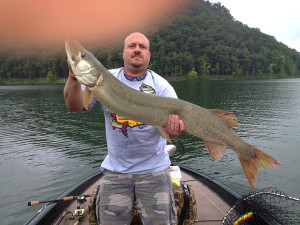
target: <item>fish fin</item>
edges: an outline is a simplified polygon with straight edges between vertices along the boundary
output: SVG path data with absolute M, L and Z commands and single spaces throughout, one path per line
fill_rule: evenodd
M 231 112 L 228 112 L 216 109 L 210 109 L 209 111 L 216 115 L 218 117 L 223 121 L 225 122 L 228 127 L 228 128 L 239 127 L 238 121 L 236 120 L 238 120 L 236 116 Z
M 207 141 L 204 140 L 204 143 L 205 145 L 208 150 L 208 151 L 213 158 L 218 161 L 219 160 L 221 159 L 224 154 L 226 150 L 226 146 L 225 145 L 217 144 Z
M 281 165 L 281 163 L 266 153 L 254 147 L 255 149 L 255 155 L 248 160 L 243 159 L 239 158 L 240 161 L 243 169 L 249 182 L 253 189 L 255 189 L 255 185 L 258 175 L 258 170 L 261 168 L 267 169 L 268 168 L 273 168 L 277 165 Z
M 87 88 L 85 88 L 83 98 L 83 103 L 85 110 L 88 110 L 89 106 L 91 103 L 93 98 L 93 94 L 92 94 L 91 90 L 90 90 Z
M 172 142 L 169 135 L 168 135 L 162 127 L 157 127 L 158 130 L 162 136 L 163 137 L 170 143 L 172 143 Z

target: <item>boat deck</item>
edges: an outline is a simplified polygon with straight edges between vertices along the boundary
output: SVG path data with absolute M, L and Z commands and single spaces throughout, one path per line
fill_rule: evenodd
M 195 223 L 195 224 L 208 225 L 220 225 L 222 221 L 224 216 L 230 208 L 230 206 L 225 203 L 220 197 L 213 192 L 207 187 L 192 177 L 184 173 L 182 173 L 182 182 L 192 185 L 193 190 L 195 195 L 197 206 L 197 219 Z
M 224 216 L 230 207 L 217 195 L 213 192 L 207 187 L 186 173 L 182 172 L 182 182 L 192 185 L 192 186 L 196 200 L 197 208 L 197 218 L 195 224 L 208 225 L 217 225 L 221 224 Z M 67 214 L 60 222 L 59 224 L 72 225 L 76 224 L 80 225 L 84 225 L 89 224 L 88 215 L 81 219 L 79 223 L 76 223 L 76 220 L 70 220 L 70 216 Z M 93 185 L 82 194 L 90 194 L 100 182 L 100 180 Z M 74 201 L 69 208 L 70 212 L 74 212 L 78 202 Z M 80 207 L 85 208 L 89 201 Z M 58 225 L 58 222 L 54 223 Z

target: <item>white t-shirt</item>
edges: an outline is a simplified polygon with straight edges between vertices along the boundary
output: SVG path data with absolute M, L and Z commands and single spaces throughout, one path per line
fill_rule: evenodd
M 93 97 L 93 101 L 89 107 L 89 109 L 95 105 L 100 104 L 105 116 L 106 130 L 106 135 L 108 150 L 108 154 L 102 163 L 101 167 L 108 170 L 119 173 L 146 174 L 162 171 L 170 166 L 170 160 L 168 155 L 165 151 L 166 140 L 161 135 L 157 129 L 151 125 L 143 124 L 121 117 L 112 112 L 104 106 Z M 155 94 L 160 96 L 178 98 L 172 86 L 162 77 L 150 70 L 147 70 L 146 76 L 141 80 L 128 80 L 124 74 L 124 68 L 115 69 L 109 70 L 114 76 L 125 84 L 137 90 L 151 94 Z

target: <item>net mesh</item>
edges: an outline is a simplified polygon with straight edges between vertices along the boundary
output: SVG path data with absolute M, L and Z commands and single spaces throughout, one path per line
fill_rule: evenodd
M 284 225 L 291 224 L 300 224 L 300 199 L 288 196 L 278 189 L 273 187 L 268 187 L 270 188 L 265 188 L 259 191 L 254 191 L 243 197 L 239 199 L 236 203 L 227 213 L 223 218 L 222 225 L 230 225 L 259 224 L 269 224 L 273 225 L 284 224 Z

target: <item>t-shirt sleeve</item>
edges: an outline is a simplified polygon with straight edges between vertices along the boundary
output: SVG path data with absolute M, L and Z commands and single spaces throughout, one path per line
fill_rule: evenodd
M 164 87 L 164 89 L 161 96 L 174 98 L 178 98 L 178 97 L 173 87 L 169 84 L 168 85 L 165 89 Z
M 168 81 L 164 78 L 156 73 L 152 71 L 150 71 L 155 81 L 156 85 L 157 95 L 165 97 L 178 98 L 178 97 L 174 89 Z

